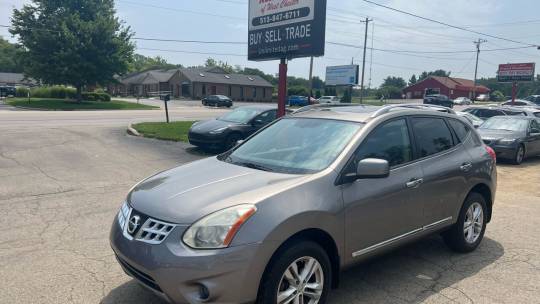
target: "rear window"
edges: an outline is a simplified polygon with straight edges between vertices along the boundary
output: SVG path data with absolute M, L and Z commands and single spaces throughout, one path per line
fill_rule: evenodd
M 439 118 L 425 118 L 412 118 L 411 120 L 416 142 L 418 152 L 420 157 L 425 157 L 445 151 L 453 147 L 453 141 L 451 132 L 443 119 Z

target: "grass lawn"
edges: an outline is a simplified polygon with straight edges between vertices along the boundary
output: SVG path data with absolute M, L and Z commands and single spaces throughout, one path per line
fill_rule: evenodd
M 163 140 L 176 141 L 188 142 L 188 132 L 194 121 L 180 121 L 176 122 L 167 123 L 163 122 L 148 122 L 136 124 L 132 125 L 132 127 L 145 137 L 154 138 Z
M 43 98 L 31 98 L 29 102 L 27 98 L 14 98 L 5 100 L 9 105 L 27 108 L 49 110 L 143 110 L 158 109 L 158 107 L 115 100 L 109 102 L 93 101 L 84 101 L 80 103 L 70 100 Z

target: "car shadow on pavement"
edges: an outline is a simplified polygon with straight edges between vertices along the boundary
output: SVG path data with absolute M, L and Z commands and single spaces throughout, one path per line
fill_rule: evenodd
M 502 160 L 497 160 L 497 166 L 506 167 L 520 168 L 524 168 L 535 167 L 540 165 L 540 156 L 535 156 L 537 157 L 529 157 L 523 160 L 523 161 L 521 165 L 513 165 L 510 161 Z
M 377 303 L 421 303 L 434 296 L 434 302 L 473 302 L 466 290 L 459 282 L 474 275 L 495 262 L 504 254 L 504 249 L 501 244 L 494 240 L 486 237 L 475 252 L 468 254 L 457 254 L 449 250 L 439 236 L 433 236 L 362 263 L 345 271 L 341 276 L 339 288 L 331 292 L 328 304 Z M 100 303 L 105 304 L 120 303 L 141 304 L 164 304 L 166 302 L 132 280 L 112 290 Z M 478 286 L 468 286 L 477 290 Z

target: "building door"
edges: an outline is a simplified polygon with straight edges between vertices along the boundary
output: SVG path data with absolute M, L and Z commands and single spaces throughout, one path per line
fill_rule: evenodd
M 190 83 L 183 83 L 181 89 L 181 95 L 184 97 L 191 97 Z
M 242 87 L 240 87 L 240 100 L 244 100 L 244 88 Z
M 215 86 L 211 86 L 211 95 L 217 95 L 217 87 Z

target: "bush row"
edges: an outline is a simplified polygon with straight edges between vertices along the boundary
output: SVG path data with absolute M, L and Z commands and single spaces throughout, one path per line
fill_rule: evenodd
M 43 87 L 38 87 L 29 89 L 24 87 L 18 87 L 16 93 L 16 97 L 27 97 L 29 92 L 31 97 L 38 98 L 44 98 L 67 99 L 76 99 L 76 89 L 74 88 L 62 86 L 45 86 Z M 101 101 L 106 102 L 111 101 L 111 96 L 102 90 L 97 90 L 94 92 L 82 92 L 82 99 L 86 101 Z

